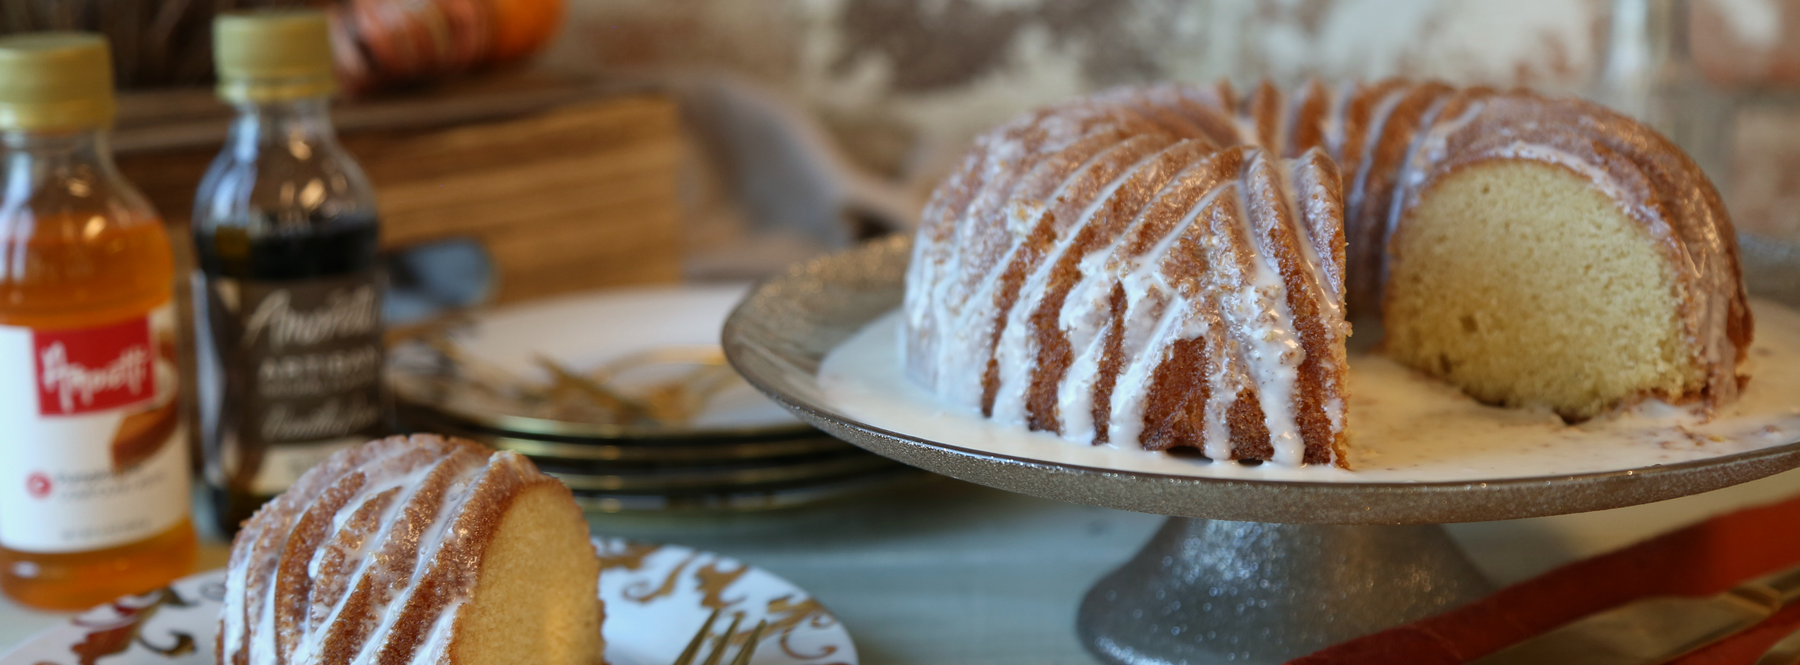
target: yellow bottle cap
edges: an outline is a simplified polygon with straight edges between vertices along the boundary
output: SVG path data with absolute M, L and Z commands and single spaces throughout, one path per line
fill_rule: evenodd
M 106 40 L 97 34 L 64 32 L 43 32 L 0 37 L 0 130 L 51 131 L 99 128 L 109 125 L 116 113 L 110 52 Z
M 215 67 L 218 78 L 217 92 L 225 100 L 235 102 L 271 102 L 329 95 L 336 90 L 328 25 L 324 13 L 316 10 L 265 10 L 222 13 L 213 23 Z

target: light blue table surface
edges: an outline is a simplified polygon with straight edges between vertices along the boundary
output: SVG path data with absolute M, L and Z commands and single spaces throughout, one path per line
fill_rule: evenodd
M 704 517 L 593 517 L 595 532 L 643 540 L 678 543 L 730 555 L 776 573 L 810 591 L 836 613 L 854 634 L 863 665 L 914 664 L 1052 665 L 1093 663 L 1074 637 L 1073 619 L 1080 597 L 1091 583 L 1130 556 L 1162 522 L 1162 517 L 1036 499 L 947 480 L 936 479 L 835 505 L 775 513 Z M 1800 472 L 1789 473 L 1703 495 L 1619 510 L 1535 519 L 1451 525 L 1450 532 L 1491 579 L 1502 585 L 1730 510 L 1800 494 Z M 0 652 L 64 617 L 33 612 L 0 599 Z M 209 538 L 201 555 L 204 568 L 223 565 L 226 547 Z

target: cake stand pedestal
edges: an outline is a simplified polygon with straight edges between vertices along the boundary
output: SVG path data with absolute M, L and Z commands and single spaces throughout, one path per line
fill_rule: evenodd
M 758 286 L 726 321 L 722 341 L 728 360 L 749 382 L 808 422 L 859 447 L 942 475 L 1034 496 L 1173 517 L 1133 559 L 1095 584 L 1079 607 L 1076 627 L 1087 648 L 1103 662 L 1141 664 L 1278 663 L 1342 641 L 1435 614 L 1485 595 L 1492 588 L 1439 526 L 1444 523 L 1525 518 L 1618 508 L 1710 491 L 1800 467 L 1800 442 L 1718 457 L 1646 468 L 1548 477 L 1413 483 L 1296 482 L 1146 473 L 996 454 L 867 424 L 834 409 L 816 377 L 821 361 L 832 349 L 901 302 L 910 239 L 896 237 L 802 264 Z M 1800 307 L 1800 251 L 1750 241 L 1741 256 L 1751 293 Z
M 1076 624 L 1082 643 L 1103 662 L 1126 664 L 1170 663 L 1279 663 L 1343 641 L 1441 612 L 1489 594 L 1493 588 L 1438 525 L 1378 526 L 1295 525 L 1171 518 L 1134 558 L 1093 586 L 1079 608 Z

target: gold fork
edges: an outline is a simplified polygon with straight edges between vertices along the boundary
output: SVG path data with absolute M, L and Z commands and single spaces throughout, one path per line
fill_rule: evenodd
M 1800 630 L 1796 630 L 1772 646 L 1769 651 L 1757 660 L 1755 665 L 1793 665 L 1800 662 Z
M 722 610 L 715 609 L 672 665 L 694 665 L 700 648 L 710 634 L 711 629 Z M 737 630 L 743 617 L 741 614 L 735 614 L 725 633 L 715 641 L 713 648 L 703 661 L 701 665 L 719 665 L 733 638 L 738 635 Z M 747 634 L 744 645 L 729 665 L 748 665 L 759 644 L 768 622 L 763 620 Z

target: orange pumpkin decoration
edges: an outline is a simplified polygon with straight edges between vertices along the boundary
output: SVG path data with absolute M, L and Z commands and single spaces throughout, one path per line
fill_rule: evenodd
M 564 0 L 488 0 L 493 28 L 492 48 L 490 55 L 492 62 L 501 63 L 516 60 L 534 52 L 552 37 L 560 26 L 564 12 Z
M 403 85 L 447 78 L 488 66 L 518 60 L 539 50 L 556 32 L 562 21 L 565 0 L 335 0 L 331 6 L 335 61 L 347 92 L 355 94 L 393 85 Z

